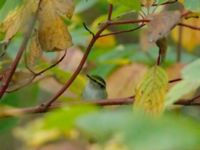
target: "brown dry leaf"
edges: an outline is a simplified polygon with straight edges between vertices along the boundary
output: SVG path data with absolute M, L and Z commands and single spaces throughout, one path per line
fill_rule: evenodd
M 78 142 L 74 142 L 68 141 L 70 142 L 64 141 L 66 142 L 57 142 L 53 143 L 53 142 L 49 144 L 44 145 L 46 146 L 42 146 L 41 145 L 40 150 L 86 150 L 85 146 L 82 144 Z
M 19 30 L 23 30 L 27 28 L 28 23 L 30 20 L 35 11 L 37 10 L 39 0 L 30 0 L 29 1 L 25 1 L 23 5 L 22 3 L 22 6 L 18 7 L 14 10 L 9 13 L 8 15 L 0 25 L 0 32 L 6 32 L 5 39 L 4 37 L 4 42 L 8 42 Z
M 133 93 L 135 89 L 137 84 L 142 78 L 147 69 L 147 67 L 141 64 L 131 64 L 122 67 L 117 70 L 108 78 L 107 83 L 108 97 L 111 98 L 127 97 L 128 96 L 134 95 L 134 93 Z
M 58 66 L 63 70 L 70 71 L 74 72 L 77 68 L 84 54 L 82 50 L 80 48 L 76 47 L 72 47 L 67 50 L 67 54 L 65 58 L 61 61 L 63 62 L 60 62 Z M 60 55 L 61 58 L 63 56 L 63 52 L 61 52 Z M 83 67 L 84 69 L 87 65 L 87 64 L 86 62 Z
M 164 11 L 159 14 L 152 16 L 152 18 L 149 24 L 148 25 L 148 33 L 149 31 L 148 37 L 148 41 L 151 42 L 156 42 L 157 40 L 167 36 L 167 35 L 177 23 L 179 23 L 181 17 L 181 13 L 178 11 Z
M 199 45 L 200 45 L 200 32 L 198 31 L 183 27 L 182 30 L 182 45 L 187 51 L 192 52 L 193 49 Z M 188 24 L 193 26 L 200 27 L 200 19 L 192 18 L 186 20 L 183 20 L 182 24 L 183 23 Z M 179 28 L 181 27 L 176 27 L 172 32 L 172 37 L 176 43 L 177 41 L 178 43 Z
M 37 34 L 36 34 L 32 37 L 31 42 L 29 46 L 29 51 L 27 61 L 28 65 L 31 66 L 35 65 L 38 59 L 39 60 L 41 58 L 42 54 L 42 50 L 40 46 Z
M 42 50 L 49 51 L 56 51 L 65 50 L 70 47 L 71 47 L 72 43 L 72 40 L 67 28 L 67 27 L 61 18 L 61 16 L 65 16 L 70 17 L 72 16 L 74 7 L 73 8 L 72 1 L 70 0 L 43 0 L 41 5 L 41 9 L 39 13 L 39 21 L 38 36 L 39 40 Z
M 53 77 L 49 77 L 47 78 L 46 78 L 42 80 L 39 82 L 39 86 L 42 90 L 52 94 L 54 94 L 58 91 L 55 89 L 59 89 L 63 86 L 61 84 L 56 81 Z M 70 91 L 68 90 L 62 95 L 66 97 L 77 98 L 77 95 L 76 95 Z
M 169 67 L 167 70 L 168 76 L 170 81 L 171 80 L 176 79 L 181 77 L 181 70 L 184 68 L 185 64 L 180 63 L 176 63 L 178 64 L 175 64 Z
M 33 74 L 29 72 L 25 71 L 21 70 L 23 71 L 19 71 L 15 72 L 15 73 L 12 78 L 11 83 L 10 83 L 7 91 L 13 91 L 18 89 L 26 85 L 31 83 L 33 78 Z
M 52 4 L 54 5 L 56 11 L 60 16 L 70 18 L 72 17 L 74 10 L 74 5 L 73 0 L 52 0 Z

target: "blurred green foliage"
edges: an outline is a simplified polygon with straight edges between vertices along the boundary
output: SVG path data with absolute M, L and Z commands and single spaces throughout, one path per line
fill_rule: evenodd
M 199 107 L 180 107 L 171 110 L 159 118 L 151 118 L 137 114 L 133 114 L 132 108 L 125 106 L 106 108 L 101 107 L 80 105 L 81 106 L 68 105 L 44 115 L 41 114 L 28 116 L 28 119 L 23 117 L 0 119 L 0 142 L 2 150 L 14 149 L 19 150 L 23 148 L 28 149 L 46 144 L 51 141 L 52 143 L 57 140 L 70 139 L 69 133 L 74 130 L 79 134 L 74 136 L 80 141 L 86 141 L 87 145 L 92 144 L 88 141 L 96 142 L 102 149 L 111 150 L 105 148 L 109 143 L 108 141 L 119 135 L 124 145 L 131 150 L 167 150 L 171 149 L 182 150 L 190 150 L 199 149 L 200 145 L 200 134 L 199 111 Z M 141 43 L 141 30 L 137 31 L 109 37 L 100 42 L 94 46 L 88 58 L 86 67 L 83 71 L 73 83 L 69 90 L 70 94 L 65 93 L 60 100 L 65 102 L 76 100 L 80 100 L 80 96 L 86 82 L 85 73 L 96 74 L 108 79 L 119 68 L 131 64 L 143 64 L 147 66 L 151 66 L 155 64 L 158 52 L 158 48 L 154 45 L 148 48 L 148 50 L 143 50 L 143 46 Z M 75 0 L 75 13 L 71 21 L 65 21 L 69 26 L 69 30 L 72 36 L 74 47 L 78 47 L 84 52 L 88 45 L 91 36 L 85 29 L 82 24 L 86 23 L 93 32 L 97 31 L 99 23 L 104 22 L 107 16 L 108 1 L 114 4 L 113 20 L 124 19 L 126 13 L 133 14 L 128 18 L 135 19 L 139 18 L 135 12 L 141 9 L 139 1 L 127 0 Z M 45 73 L 45 75 L 54 79 L 59 88 L 47 80 L 43 83 L 37 82 L 15 92 L 6 94 L 4 98 L 0 101 L 0 105 L 8 105 L 20 108 L 34 106 L 43 102 L 53 95 L 69 78 L 72 75 L 73 71 L 67 69 L 63 69 L 58 66 Z M 182 47 L 181 64 L 186 64 L 196 60 L 193 64 L 183 69 L 182 74 L 183 78 L 187 78 L 187 80 L 177 84 L 179 91 L 172 92 L 173 99 L 170 103 L 176 101 L 181 95 L 185 95 L 188 91 L 189 81 L 194 82 L 195 90 L 199 89 L 199 83 L 195 82 L 199 79 L 199 58 L 199 46 L 194 49 L 192 53 L 189 53 Z M 170 68 L 176 64 L 177 44 L 168 36 L 168 49 L 165 62 L 162 66 L 166 69 Z M 22 0 L 0 0 L 0 21 L 2 21 L 9 12 L 21 4 Z M 23 34 L 17 34 L 8 47 L 7 54 L 10 58 L 14 58 L 23 38 Z M 192 0 L 194 1 L 185 0 L 184 5 L 187 8 L 199 12 L 200 9 L 199 0 Z M 138 25 L 126 25 L 109 28 L 107 33 L 134 28 Z M 20 146 L 5 143 L 8 141 L 12 142 L 22 140 Z M 46 63 L 36 66 L 41 69 L 45 68 L 50 65 L 47 60 Z M 52 59 L 55 55 L 44 54 L 46 59 Z M 56 135 L 52 136 L 51 140 L 48 139 L 52 130 L 56 131 Z M 35 140 L 39 143 L 32 147 L 28 144 Z M 21 61 L 19 68 L 24 70 L 24 61 Z M 13 140 L 13 133 L 16 129 L 19 131 Z M 45 86 L 51 88 L 52 92 L 42 88 Z M 158 3 L 167 2 L 164 0 L 159 0 Z M 0 68 L 3 66 L 0 57 Z M 81 60 L 75 57 L 77 63 Z M 3 136 L 6 132 L 9 136 Z M 112 38 L 112 43 L 108 40 Z M 120 77 L 122 79 L 123 73 Z M 197 116 L 196 118 L 190 116 Z

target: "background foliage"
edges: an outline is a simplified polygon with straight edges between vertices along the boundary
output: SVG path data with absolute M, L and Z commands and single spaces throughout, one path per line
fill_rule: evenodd
M 166 57 L 162 67 L 167 73 L 169 80 L 180 78 L 184 79 L 177 83 L 170 84 L 165 100 L 167 108 L 162 117 L 156 118 L 147 116 L 141 113 L 132 111 L 132 106 L 120 106 L 102 107 L 83 105 L 76 106 L 67 102 L 80 102 L 82 91 L 87 81 L 85 74 L 96 74 L 101 76 L 106 79 L 109 98 L 116 98 L 127 97 L 135 94 L 135 89 L 149 68 L 155 64 L 158 53 L 158 47 L 154 44 L 150 44 L 145 42 L 147 35 L 146 27 L 135 31 L 117 35 L 106 36 L 97 40 L 81 73 L 66 92 L 59 99 L 59 103 L 65 103 L 64 107 L 45 114 L 37 114 L 18 117 L 0 118 L 0 140 L 1 150 L 14 149 L 18 150 L 27 149 L 56 149 L 60 150 L 65 149 L 77 150 L 81 149 L 98 150 L 158 150 L 181 149 L 188 150 L 199 149 L 200 145 L 200 127 L 199 106 L 172 106 L 173 103 L 180 99 L 190 99 L 199 93 L 200 82 L 199 78 L 200 72 L 199 47 L 200 49 L 200 31 L 182 28 L 181 61 L 177 61 L 177 45 L 180 43 L 178 38 L 180 27 L 176 26 L 167 36 L 168 44 L 168 48 Z M 72 37 L 73 46 L 67 50 L 67 55 L 61 63 L 44 74 L 45 76 L 38 81 L 19 90 L 5 95 L 1 101 L 0 113 L 9 108 L 21 108 L 33 106 L 43 102 L 55 94 L 72 74 L 82 58 L 91 38 L 91 34 L 83 27 L 83 22 L 95 33 L 98 29 L 99 24 L 107 19 L 108 6 L 108 2 L 114 4 L 113 18 L 118 19 L 138 19 L 137 12 L 142 9 L 140 0 L 97 0 L 75 0 L 75 11 L 71 20 L 64 18 L 63 19 Z M 14 58 L 21 43 L 24 37 L 22 33 L 17 33 L 7 49 L 6 58 L 0 60 L 0 72 L 6 65 L 10 65 L 10 60 Z M 0 21 L 2 22 L 11 10 L 22 5 L 22 0 L 0 0 Z M 39 61 L 36 66 L 36 70 L 41 70 L 49 66 L 56 57 L 63 55 L 63 52 L 44 52 L 44 59 Z M 198 15 L 200 11 L 200 2 L 197 0 L 190 1 L 188 0 L 180 1 L 185 9 L 193 11 Z M 138 24 L 132 24 L 121 26 L 115 26 L 103 32 L 104 34 L 136 27 Z M 24 78 L 30 78 L 20 73 L 15 79 L 13 84 L 10 88 L 24 84 Z M 200 27 L 200 18 L 183 19 L 184 23 Z M 164 76 L 161 81 L 157 81 L 151 85 L 157 82 L 164 82 L 163 88 L 166 88 L 167 76 L 162 74 Z M 169 4 L 169 9 L 177 8 L 176 3 Z M 24 70 L 24 60 L 19 65 L 19 70 Z M 0 37 L 2 41 L 6 33 L 1 33 Z M 166 0 L 157 0 L 158 5 L 164 2 Z M 0 43 L 0 53 L 2 50 L 2 43 Z M 143 9 L 146 14 L 147 9 Z

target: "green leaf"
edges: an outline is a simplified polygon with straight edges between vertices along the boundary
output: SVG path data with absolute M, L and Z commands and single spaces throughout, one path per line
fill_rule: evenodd
M 128 146 L 129 149 L 144 150 L 157 150 L 180 149 L 189 150 L 199 146 L 200 138 L 199 140 L 200 134 L 200 127 L 199 123 L 183 117 L 181 116 L 169 115 L 161 117 L 156 119 L 147 117 L 140 114 L 134 114 L 126 109 L 126 110 L 103 111 L 90 114 L 80 117 L 77 121 L 77 125 L 81 131 L 91 138 L 100 143 L 109 143 L 110 139 L 111 139 L 116 135 L 122 135 L 124 144 Z
M 7 0 L 3 3 L 2 1 L 1 3 L 4 4 L 1 10 L 0 11 L 0 20 L 1 22 L 8 13 L 10 11 L 17 7 L 17 6 L 21 4 L 22 0 Z
M 79 96 L 80 96 L 86 83 L 86 79 L 80 74 L 78 76 L 69 88 L 70 91 L 78 95 Z M 57 67 L 53 67 L 55 68 L 51 69 L 51 73 L 52 72 L 54 76 L 57 81 L 63 84 L 65 84 L 67 80 L 71 77 L 72 73 L 71 72 L 67 72 L 62 70 Z
M 190 93 L 195 91 L 200 85 L 200 84 L 199 80 L 198 82 L 194 81 L 185 80 L 181 81 L 171 88 L 166 97 L 166 98 L 165 102 L 166 101 L 165 105 L 168 106 L 179 100 L 185 96 L 185 95 L 190 94 Z
M 44 119 L 44 125 L 46 129 L 58 129 L 64 131 L 70 130 L 70 129 L 74 127 L 75 120 L 80 116 L 83 115 L 96 111 L 96 107 L 94 106 L 87 105 L 83 106 L 80 105 L 80 106 L 67 107 L 53 111 L 46 115 Z
M 183 79 L 190 80 L 199 80 L 200 82 L 200 77 L 199 79 L 200 75 L 200 59 L 196 59 L 198 60 L 194 61 L 185 67 L 182 71 L 182 75 Z
M 109 3 L 123 5 L 133 10 L 138 10 L 136 11 L 140 10 L 141 6 L 140 0 L 133 0 L 135 1 L 131 0 L 108 0 Z
M 134 105 L 134 109 L 139 110 L 137 109 L 141 109 L 145 112 L 149 114 L 156 115 L 158 115 L 163 111 L 164 107 L 164 101 L 168 83 L 168 77 L 166 73 L 162 68 L 158 66 L 154 66 L 145 74 L 144 78 L 139 84 L 137 90 L 136 88 L 136 93 Z
M 6 1 L 7 0 L 1 0 L 0 3 L 0 10 L 4 4 Z
M 167 95 L 166 100 L 166 104 L 167 106 L 171 104 L 172 104 L 177 101 L 184 96 L 190 93 L 195 91 L 199 87 L 200 87 L 200 69 L 200 59 L 198 59 L 185 67 L 182 71 L 182 81 L 181 81 L 175 85 L 175 86 L 171 88 Z
M 0 133 L 5 132 L 9 132 L 7 131 L 13 128 L 18 124 L 19 120 L 18 118 L 2 118 L 4 119 L 0 119 Z
M 200 1 L 198 0 L 185 0 L 184 3 L 184 7 L 185 5 L 186 9 L 188 9 L 192 11 L 200 12 Z
M 89 1 L 84 0 L 80 0 L 76 5 L 75 13 L 80 13 L 86 10 L 95 5 L 98 1 L 99 0 L 87 0 Z

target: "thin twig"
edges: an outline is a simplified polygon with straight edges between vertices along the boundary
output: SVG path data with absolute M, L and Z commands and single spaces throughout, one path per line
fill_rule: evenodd
M 172 83 L 177 82 L 182 80 L 182 78 L 178 78 L 176 79 L 170 80 L 169 83 Z
M 109 4 L 108 16 L 107 20 L 111 21 L 112 18 L 113 6 L 112 4 Z
M 161 48 L 159 48 L 159 50 L 157 60 L 157 65 L 159 66 L 161 62 Z
M 86 30 L 87 31 L 91 34 L 94 39 L 95 34 L 89 29 L 85 23 L 83 23 L 83 25 Z
M 27 82 L 22 85 L 11 90 L 9 89 L 6 90 L 6 93 L 9 93 L 14 92 L 23 88 L 29 85 L 39 76 L 51 69 L 58 65 L 61 61 L 62 63 L 62 60 L 65 58 L 67 51 L 66 49 L 62 57 L 53 64 L 52 64 L 48 67 L 36 73 L 37 72 L 34 72 L 31 68 L 30 69 L 28 65 L 25 67 L 28 67 L 28 69 L 32 74 L 33 75 Z
M 43 111 L 47 111 L 50 106 L 67 90 L 76 78 L 81 71 L 84 65 L 91 50 L 93 46 L 101 34 L 110 24 L 110 20 L 106 20 L 108 21 L 100 27 L 99 31 L 95 34 L 88 29 L 90 28 L 87 28 L 86 24 L 83 24 L 86 30 L 92 34 L 93 36 L 85 52 L 83 57 L 82 57 L 81 61 L 78 66 L 76 70 L 74 72 L 70 78 L 60 90 L 50 99 L 47 103 L 43 104 L 40 105 L 39 108 L 45 110 Z M 112 8 L 110 8 L 108 12 L 108 18 L 110 18 L 112 14 Z
M 116 21 L 112 21 L 108 22 L 110 26 L 111 25 L 117 25 L 130 24 L 142 23 L 144 23 L 142 24 L 147 23 L 151 21 L 148 19 L 139 19 L 137 20 L 128 20 Z
M 188 24 L 180 23 L 177 25 L 189 28 L 195 30 L 199 30 L 200 32 L 200 27 L 193 26 Z
M 66 91 L 76 78 L 80 72 L 85 63 L 88 56 L 94 44 L 100 35 L 108 26 L 108 24 L 105 24 L 95 35 L 91 40 L 88 46 L 80 63 L 75 71 L 70 78 L 60 90 L 45 104 L 40 105 L 41 109 L 44 109 L 44 111 L 47 111 L 50 106 Z
M 58 65 L 58 64 L 62 62 L 62 61 L 65 57 L 67 53 L 67 50 L 65 50 L 63 56 L 58 60 L 54 63 L 50 65 L 50 66 L 44 69 L 37 73 L 34 73 L 38 76 L 51 69 Z
M 181 61 L 181 55 L 182 41 L 182 36 L 183 30 L 183 26 L 180 26 L 178 29 L 178 37 L 177 50 L 177 57 L 176 61 L 179 62 Z
M 143 24 L 139 26 L 132 29 L 125 30 L 119 31 L 114 32 L 100 35 L 100 38 L 103 37 L 107 36 L 120 34 L 134 31 L 139 29 L 143 27 L 145 24 Z

